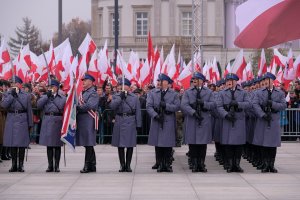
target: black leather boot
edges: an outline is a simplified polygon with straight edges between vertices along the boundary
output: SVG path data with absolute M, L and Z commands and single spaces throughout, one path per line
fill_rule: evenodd
M 11 170 L 10 168 L 9 172 L 16 172 L 18 171 L 17 166 L 17 154 L 18 148 L 16 147 L 12 147 L 11 149 L 12 163 Z
M 133 153 L 133 147 L 129 147 L 131 148 L 127 148 L 126 155 L 126 172 L 132 172 L 131 165 L 130 167 Z
M 90 160 L 89 171 L 92 172 L 96 172 L 96 156 L 95 152 L 94 147 L 91 147 L 91 155 Z
M 234 168 L 233 163 L 233 159 L 231 158 L 228 159 L 228 164 L 227 173 L 230 173 L 235 171 Z
M 46 171 L 47 172 L 53 172 L 54 168 L 53 167 L 53 149 L 54 151 L 53 147 L 47 147 L 47 155 L 48 163 L 48 167 Z
M 55 172 L 60 172 L 59 166 L 61 154 L 61 147 L 55 147 L 55 154 L 54 169 Z
M 85 149 L 86 147 L 85 154 L 85 161 L 84 166 L 82 170 L 80 170 L 80 173 L 89 173 L 88 165 L 89 167 L 88 158 L 88 151 L 86 146 Z
M 7 155 L 8 147 L 3 146 L 2 148 L 2 152 L 1 159 L 4 160 L 10 160 L 10 159 Z M 13 146 L 12 148 L 14 148 Z
M 125 160 L 125 154 L 124 149 L 123 147 L 119 147 L 118 149 L 118 153 L 120 165 L 120 169 L 119 172 L 124 172 L 126 171 Z
M 158 169 L 159 165 L 159 163 L 158 156 L 159 158 L 158 154 L 158 150 L 156 149 L 159 147 L 155 147 L 155 156 L 156 162 L 155 163 L 152 167 L 152 169 Z
M 238 158 L 235 158 L 235 163 L 234 161 L 235 165 L 235 172 L 243 173 L 244 171 L 240 166 L 240 160 L 242 159 Z
M 278 173 L 278 170 L 274 167 L 275 159 L 276 158 L 271 158 L 270 160 L 270 164 L 269 169 L 271 173 Z
M 203 157 L 202 157 L 197 161 L 199 162 L 198 166 L 199 170 L 199 172 L 203 172 L 206 173 L 207 171 L 205 164 L 205 161 Z
M 193 173 L 198 172 L 199 172 L 198 164 L 198 160 L 199 159 L 195 158 L 190 159 L 192 160 L 192 171 Z
M 18 172 L 25 172 L 23 165 L 24 164 L 25 152 L 25 147 L 19 147 L 19 161 Z

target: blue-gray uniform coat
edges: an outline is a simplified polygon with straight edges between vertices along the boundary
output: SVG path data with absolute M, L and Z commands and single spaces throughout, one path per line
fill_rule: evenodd
M 115 122 L 113 130 L 112 141 L 112 146 L 119 147 L 136 147 L 136 139 L 137 133 L 136 128 L 141 126 L 142 121 L 141 120 L 141 113 L 140 102 L 138 98 L 134 93 L 128 92 L 125 100 L 121 100 L 120 93 L 113 95 L 113 98 L 109 106 L 114 110 L 116 114 L 115 118 Z
M 284 93 L 280 90 L 275 88 L 273 89 L 271 97 L 272 101 L 272 115 L 271 113 L 272 119 L 269 128 L 268 126 L 268 122 L 261 118 L 266 114 L 261 107 L 265 106 L 268 99 L 268 92 L 266 88 L 257 91 L 254 98 L 253 105 L 256 114 L 258 119 L 256 122 L 255 130 L 255 134 L 253 140 L 253 144 L 268 147 L 277 147 L 281 146 L 281 139 L 280 116 L 280 111 L 285 110 L 287 106 L 286 104 L 285 97 Z
M 185 136 L 184 134 L 186 144 L 207 144 L 212 142 L 212 117 L 210 112 L 216 107 L 216 105 L 213 92 L 209 88 L 203 87 L 200 94 L 201 98 L 204 102 L 203 111 L 200 113 L 203 119 L 200 126 L 197 119 L 193 115 L 196 111 L 191 107 L 196 101 L 197 91 L 195 88 L 191 88 L 185 91 L 181 103 L 181 109 L 185 114 Z
M 223 120 L 222 124 L 222 128 L 221 139 L 220 143 L 226 145 L 240 145 L 245 144 L 246 140 L 246 136 L 245 115 L 245 109 L 251 108 L 251 104 L 247 93 L 239 87 L 237 87 L 234 94 L 235 99 L 238 103 L 238 106 L 239 112 L 235 112 L 235 116 L 236 120 L 234 124 L 234 126 L 232 126 L 232 122 L 229 121 L 225 119 L 225 116 L 229 113 L 225 110 L 224 105 L 229 105 L 232 99 L 231 94 L 231 89 L 226 89 L 220 92 L 219 96 L 218 94 L 217 105 L 218 111 Z
M 221 139 L 219 138 L 221 138 L 222 126 L 222 121 L 223 121 L 218 112 L 218 110 L 216 106 L 212 111 L 212 115 L 214 119 L 214 124 L 212 128 L 213 134 L 213 141 L 217 142 L 219 143 Z M 217 100 L 218 96 L 220 91 L 218 92 L 214 92 L 214 99 Z
M 246 118 L 246 142 L 250 144 L 252 144 L 254 132 L 255 125 L 255 121 L 256 117 L 253 109 L 253 105 L 251 104 L 250 108 L 249 108 L 245 110 Z M 248 95 L 251 102 L 253 102 L 254 96 L 254 91 L 250 91 L 252 92 L 248 92 Z
M 17 98 L 13 98 L 10 91 L 4 93 L 1 105 L 4 108 L 8 111 L 6 120 L 5 124 L 4 135 L 4 140 L 3 145 L 9 147 L 26 147 L 29 145 L 30 141 L 29 131 L 29 127 L 33 127 L 33 119 L 31 99 L 31 95 L 23 91 L 20 91 Z
M 43 94 L 41 98 L 37 100 L 37 108 L 43 111 L 44 115 L 42 121 L 39 143 L 40 145 L 49 146 L 62 146 L 63 144 L 61 140 L 60 141 L 61 135 L 61 131 L 63 119 L 63 114 L 64 108 L 66 101 L 66 97 L 63 95 L 58 93 L 55 97 L 48 98 L 48 96 Z
M 90 110 L 97 112 L 99 100 L 99 96 L 96 91 L 94 87 L 93 86 L 88 89 L 82 92 L 83 101 L 84 101 L 82 105 L 78 105 L 77 108 L 78 113 L 77 114 L 76 118 L 77 122 L 76 139 L 76 145 L 79 146 L 95 146 L 96 144 L 96 137 L 95 122 L 94 118 L 87 112 Z
M 148 140 L 148 144 L 152 146 L 165 147 L 174 147 L 176 144 L 176 119 L 175 112 L 179 111 L 180 106 L 180 102 L 178 94 L 172 89 L 168 89 L 167 93 L 165 94 L 164 99 L 166 103 L 166 110 L 169 114 L 164 114 L 164 118 L 163 129 L 160 123 L 153 118 L 159 114 L 155 110 L 159 109 L 159 107 L 161 100 L 161 93 L 160 89 L 154 88 L 149 94 L 147 98 L 147 102 L 146 107 L 147 111 L 151 118 L 151 122 Z

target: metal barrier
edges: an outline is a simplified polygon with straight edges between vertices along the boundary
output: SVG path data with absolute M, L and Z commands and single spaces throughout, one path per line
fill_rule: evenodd
M 289 108 L 284 111 L 280 112 L 280 125 L 282 133 L 282 140 L 296 140 L 300 135 L 300 108 Z M 115 115 L 113 110 L 109 110 L 99 111 L 99 128 L 96 134 L 96 140 L 98 144 L 110 144 L 115 120 Z M 142 144 L 147 143 L 148 135 L 150 127 L 151 120 L 147 113 L 146 109 L 142 109 L 142 128 L 138 129 L 137 138 L 137 143 Z M 36 141 L 38 144 L 39 133 L 41 122 L 35 124 L 30 135 L 32 141 Z M 39 111 L 36 109 L 34 109 L 38 115 Z

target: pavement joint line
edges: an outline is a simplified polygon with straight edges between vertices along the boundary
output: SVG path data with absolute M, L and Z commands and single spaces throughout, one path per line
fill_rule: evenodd
M 132 195 L 134 183 L 134 181 L 136 173 L 137 164 L 138 158 L 138 154 L 137 145 L 135 148 L 136 155 L 135 162 L 135 166 L 134 167 L 132 180 L 131 185 L 131 189 L 130 193 L 129 200 L 132 199 Z
M 181 166 L 182 170 L 183 168 L 184 173 L 186 176 L 189 182 L 189 183 L 193 190 L 198 200 L 200 200 L 200 198 L 193 184 L 192 183 L 190 178 L 187 172 L 184 168 L 184 166 L 180 160 L 178 155 L 177 157 L 176 151 L 175 150 L 175 154 L 180 166 Z M 186 163 L 188 163 L 187 161 Z
M 266 200 L 268 200 L 270 199 L 266 196 L 258 189 L 248 181 L 242 176 L 242 173 L 238 173 L 239 176 L 250 186 L 257 192 L 263 196 Z
M 39 166 L 35 168 L 32 172 L 26 173 L 26 168 L 24 173 L 23 171 L 22 173 L 25 174 L 25 175 L 16 182 L 7 187 L 7 188 L 0 193 L 1 194 L 13 186 L 17 184 L 27 177 L 28 176 L 33 174 L 33 171 L 34 173 L 37 169 L 42 168 L 40 167 L 44 164 L 40 164 Z M 11 173 L 19 173 L 21 172 L 8 172 Z M 25 163 L 28 162 L 27 160 Z
M 60 200 L 64 198 L 67 194 L 78 181 L 79 179 L 82 175 L 81 172 L 76 179 L 64 193 L 65 194 L 61 194 L 63 195 L 59 198 Z

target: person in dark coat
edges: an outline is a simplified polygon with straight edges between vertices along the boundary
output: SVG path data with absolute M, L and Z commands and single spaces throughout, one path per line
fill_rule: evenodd
M 237 87 L 237 82 L 239 79 L 237 75 L 232 73 L 226 74 L 226 83 L 227 89 L 221 91 L 217 98 L 217 104 L 218 112 L 223 119 L 222 128 L 221 140 L 221 144 L 225 145 L 225 152 L 227 160 L 228 165 L 227 172 L 243 172 L 243 170 L 240 166 L 240 162 L 242 153 L 242 145 L 244 145 L 246 141 L 245 113 L 245 110 L 251 106 L 249 98 L 247 93 L 238 86 Z
M 130 166 L 132 158 L 133 153 L 133 149 L 136 145 L 137 133 L 137 128 L 141 126 L 141 113 L 140 102 L 137 96 L 130 91 L 130 87 L 131 83 L 128 79 L 124 78 L 124 86 L 124 90 L 114 95 L 112 100 L 110 103 L 110 107 L 115 111 L 116 115 L 115 124 L 113 129 L 112 142 L 112 146 L 118 147 L 118 152 L 120 164 L 120 168 L 119 172 L 132 172 L 131 166 Z M 123 84 L 123 80 L 120 80 L 119 83 L 121 85 Z M 126 161 L 125 158 L 125 147 L 126 149 Z
M 173 82 L 170 77 L 164 74 L 159 74 L 159 79 L 161 82 L 161 89 L 153 89 L 153 92 L 148 93 L 150 94 L 147 99 L 147 106 L 146 104 L 147 111 L 151 118 L 151 123 L 148 141 L 148 144 L 152 146 L 156 146 L 158 151 L 157 156 L 158 154 L 159 166 L 156 172 L 173 172 L 170 160 L 172 153 L 172 147 L 176 147 L 176 123 L 175 112 L 179 111 L 180 105 L 180 101 L 178 95 L 174 90 L 170 89 L 170 85 Z
M 190 147 L 190 154 L 192 161 L 193 165 L 192 172 L 207 172 L 207 169 L 205 167 L 205 159 L 206 155 L 207 145 L 212 142 L 212 117 L 211 112 L 216 106 L 213 91 L 208 88 L 204 86 L 206 79 L 204 75 L 196 71 L 193 76 L 193 81 L 194 87 L 190 88 L 184 92 L 181 103 L 181 109 L 185 116 L 185 141 Z
M 256 114 L 259 120 L 257 120 L 255 129 L 256 137 L 255 136 L 252 143 L 260 145 L 263 147 L 263 160 L 264 166 L 262 170 L 263 173 L 270 172 L 277 173 L 277 170 L 274 166 L 276 156 L 277 148 L 281 146 L 281 140 L 280 117 L 280 111 L 284 111 L 287 107 L 284 93 L 280 90 L 274 87 L 273 82 L 277 77 L 271 73 L 267 72 L 265 76 L 265 80 L 264 84 L 265 88 L 258 91 L 255 95 L 253 102 L 253 106 Z
M 2 107 L 6 109 L 8 113 L 5 124 L 4 135 L 4 146 L 11 147 L 12 162 L 12 166 L 9 172 L 25 172 L 23 167 L 25 154 L 25 148 L 29 146 L 30 140 L 29 135 L 30 129 L 33 125 L 32 109 L 31 100 L 31 95 L 21 90 L 23 81 L 17 76 L 14 76 L 13 79 L 15 80 L 13 84 L 11 89 L 3 94 L 3 98 L 1 104 Z M 19 161 L 18 166 L 17 163 L 18 159 Z
M 63 114 L 64 108 L 66 101 L 66 97 L 58 93 L 59 85 L 59 81 L 52 79 L 50 87 L 46 94 L 41 96 L 41 98 L 37 100 L 37 108 L 43 111 L 44 115 L 42 122 L 40 137 L 39 144 L 47 147 L 48 168 L 47 168 L 46 172 L 60 172 L 59 165 L 61 153 L 61 147 L 63 144 L 61 140 L 60 141 L 61 135 L 61 131 L 63 119 Z M 54 166 L 53 163 L 53 157 L 54 159 Z
M 95 78 L 89 74 L 85 74 L 83 81 L 83 90 L 81 95 L 83 99 L 79 98 L 79 105 L 77 105 L 77 110 L 78 112 L 76 118 L 77 122 L 76 143 L 77 146 L 85 146 L 85 163 L 83 169 L 79 172 L 83 173 L 96 172 L 96 157 L 94 147 L 96 144 L 96 131 L 97 127 L 95 127 L 97 118 L 94 117 L 92 113 L 97 114 L 97 110 L 99 102 L 99 97 L 93 85 Z

